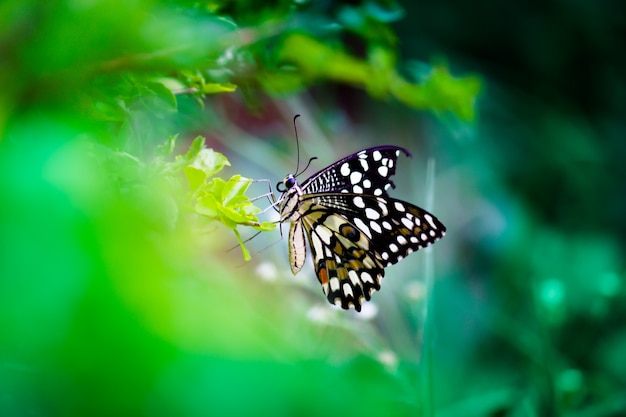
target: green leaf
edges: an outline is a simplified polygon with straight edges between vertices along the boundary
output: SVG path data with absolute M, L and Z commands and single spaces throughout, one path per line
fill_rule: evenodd
M 238 224 L 245 224 L 251 222 L 251 216 L 240 212 L 230 207 L 226 207 L 222 205 L 220 208 L 221 213 L 229 219 Z
M 251 258 L 250 252 L 249 251 L 245 245 L 238 231 L 235 228 L 234 232 L 236 236 L 242 251 L 242 255 L 243 255 L 245 261 L 249 261 Z
M 196 204 L 195 209 L 197 213 L 210 218 L 214 219 L 218 219 L 221 213 L 220 206 L 217 200 L 213 194 L 206 194 L 198 199 Z
M 163 102 L 168 104 L 173 110 L 177 109 L 177 101 L 175 96 L 170 89 L 160 82 L 156 82 L 147 82 L 146 86 L 154 95 L 157 99 Z
M 162 144 L 157 147 L 155 154 L 159 157 L 165 158 L 170 156 L 173 152 L 175 148 L 176 142 L 178 138 L 178 134 L 171 136 Z
M 223 188 L 221 192 L 222 200 L 224 205 L 233 204 L 243 201 L 248 200 L 248 198 L 245 193 L 249 187 L 253 180 L 238 175 L 234 175 L 225 183 Z
M 187 166 L 183 169 L 189 185 L 189 189 L 190 189 L 192 193 L 196 192 L 205 182 L 207 178 L 206 173 L 202 169 L 192 166 Z
M 182 157 L 189 161 L 193 160 L 199 153 L 201 150 L 205 148 L 205 141 L 204 137 L 200 136 L 199 136 L 194 139 L 194 140 L 190 146 L 188 152 Z
M 272 222 L 263 222 L 259 224 L 251 227 L 255 228 L 256 230 L 263 231 L 270 231 L 275 229 L 276 227 L 276 223 Z
M 481 88 L 480 80 L 476 77 L 471 76 L 459 78 L 453 77 L 449 72 L 448 68 L 442 65 L 431 67 L 430 72 L 426 74 L 421 84 L 410 84 L 401 80 L 394 84 L 393 93 L 398 99 L 415 108 L 423 108 L 428 107 L 437 111 L 450 111 L 463 120 L 470 121 L 475 118 L 475 103 Z
M 317 39 L 301 34 L 295 34 L 286 38 L 279 52 L 279 58 L 287 63 L 295 64 L 301 70 L 303 81 L 311 82 L 321 79 L 327 79 L 354 84 L 363 87 L 372 97 L 383 98 L 392 95 L 402 102 L 417 109 L 426 109 L 438 112 L 448 111 L 453 113 L 462 120 L 473 120 L 475 116 L 475 103 L 481 88 L 480 80 L 476 77 L 471 76 L 459 78 L 453 77 L 444 65 L 432 67 L 426 77 L 418 84 L 411 83 L 399 75 L 395 67 L 396 57 L 391 49 L 380 44 L 374 45 L 370 48 L 367 62 L 360 60 L 330 46 Z M 270 82 L 286 85 L 279 77 L 269 77 Z
M 225 181 L 223 179 L 219 178 L 213 178 L 207 183 L 205 189 L 204 187 L 204 191 L 212 194 L 218 199 L 221 201 L 222 191 L 225 185 Z
M 224 166 L 230 166 L 229 162 L 223 154 L 204 147 L 204 138 L 198 137 L 192 144 L 190 149 L 184 157 L 188 161 L 188 165 L 183 169 L 188 181 L 191 192 L 195 192 L 205 183 L 207 179 L 223 169 Z
M 369 70 L 367 65 L 360 61 L 340 51 L 335 50 L 320 41 L 301 34 L 295 34 L 288 37 L 284 42 L 280 51 L 279 57 L 284 60 L 295 63 L 303 73 L 304 76 L 312 79 L 319 78 L 329 78 L 335 80 L 354 83 L 365 83 L 369 77 Z
M 228 92 L 232 92 L 237 89 L 237 85 L 230 83 L 206 83 L 200 88 L 200 92 L 206 94 L 212 94 Z
M 207 177 L 211 177 L 221 170 L 222 170 L 224 166 L 230 166 L 230 164 L 226 157 L 222 154 L 211 149 L 205 149 L 207 148 L 201 150 L 190 165 L 191 166 L 201 169 L 204 171 Z

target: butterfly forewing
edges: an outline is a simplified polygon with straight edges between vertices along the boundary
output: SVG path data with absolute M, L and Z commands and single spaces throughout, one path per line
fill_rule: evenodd
M 411 253 L 431 244 L 445 235 L 445 227 L 436 217 L 424 210 L 409 203 L 388 197 L 387 191 L 394 183 L 389 179 L 395 172 L 397 158 L 402 153 L 410 155 L 405 149 L 393 146 L 383 146 L 363 150 L 340 160 L 310 177 L 300 186 L 290 176 L 286 177 L 283 183 L 287 190 L 281 197 L 280 212 L 282 221 L 292 222 L 289 237 L 289 251 L 291 267 L 294 274 L 301 269 L 306 253 L 303 234 L 307 236 L 311 250 L 316 274 L 329 301 L 345 309 L 354 308 L 359 311 L 364 300 L 369 300 L 374 291 L 379 290 L 385 267 L 396 263 Z
M 401 152 L 410 157 L 409 152 L 403 148 L 392 146 L 381 146 L 363 150 L 342 159 L 313 175 L 300 186 L 305 193 L 343 192 L 354 193 L 363 193 L 378 196 L 386 196 L 389 188 L 396 187 L 390 179 L 395 173 L 397 160 Z

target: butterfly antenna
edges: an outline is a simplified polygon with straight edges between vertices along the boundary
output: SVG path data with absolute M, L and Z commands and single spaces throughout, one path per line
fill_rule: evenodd
M 319 158 L 316 157 L 311 157 L 308 162 L 306 166 L 301 172 L 296 174 L 295 176 L 299 175 L 306 171 L 310 165 L 312 161 L 313 161 Z
M 299 141 L 296 121 L 299 116 L 300 118 L 300 114 L 296 114 L 294 117 L 293 122 L 296 140 L 297 150 L 297 163 L 296 170 L 294 176 L 295 177 L 296 177 L 306 171 L 310 165 L 312 161 L 318 159 L 317 157 L 313 157 L 309 159 L 308 163 L 302 171 L 299 171 L 300 152 L 299 151 Z
M 300 118 L 300 114 L 296 114 L 293 119 L 293 122 L 296 140 L 297 150 L 297 159 L 296 176 L 299 169 L 299 161 L 300 157 L 299 148 L 299 141 L 298 137 L 297 126 L 296 121 L 299 116 Z

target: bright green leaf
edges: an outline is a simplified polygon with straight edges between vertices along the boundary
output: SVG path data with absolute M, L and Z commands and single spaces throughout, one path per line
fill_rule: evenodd
M 215 198 L 221 200 L 222 191 L 226 183 L 223 179 L 219 178 L 212 178 L 206 185 L 204 189 L 205 192 L 213 194 Z
M 184 158 L 189 161 L 193 160 L 199 153 L 201 150 L 205 148 L 205 139 L 201 136 L 199 136 L 194 139 L 187 152 L 183 157 Z
M 335 50 L 320 41 L 304 35 L 298 34 L 288 37 L 283 44 L 280 53 L 280 58 L 286 61 L 294 63 L 300 68 L 304 75 L 312 79 L 319 78 L 329 78 L 335 80 L 353 83 L 365 83 L 369 77 L 369 70 L 367 65 L 360 61 L 340 51 Z
M 196 212 L 202 215 L 215 219 L 219 218 L 221 213 L 220 206 L 213 194 L 206 194 L 198 199 L 195 208 Z
M 200 92 L 206 94 L 212 94 L 228 92 L 232 92 L 237 89 L 237 85 L 230 83 L 206 83 L 200 88 Z
M 207 178 L 213 176 L 218 172 L 223 169 L 224 166 L 230 166 L 230 164 L 226 157 L 222 154 L 211 149 L 202 149 L 194 159 L 191 166 L 201 169 L 206 173 Z
M 254 226 L 253 226 L 256 230 L 263 231 L 270 231 L 275 229 L 276 227 L 276 223 L 270 222 L 263 222 L 259 224 Z
M 251 258 L 249 251 L 245 245 L 239 233 L 235 228 L 234 232 L 241 248 L 244 259 L 244 260 L 249 261 Z
M 243 197 L 246 199 L 245 193 L 249 187 L 253 180 L 238 175 L 234 175 L 226 182 L 221 192 L 222 200 L 223 204 L 226 205 L 234 203 L 234 199 L 237 197 Z
M 197 190 L 206 182 L 207 176 L 205 172 L 201 169 L 193 166 L 185 166 L 183 170 L 188 182 L 191 192 L 195 192 Z
M 249 222 L 251 220 L 249 216 L 244 213 L 241 213 L 229 207 L 221 206 L 220 208 L 220 212 L 229 219 L 236 223 L 241 224 Z

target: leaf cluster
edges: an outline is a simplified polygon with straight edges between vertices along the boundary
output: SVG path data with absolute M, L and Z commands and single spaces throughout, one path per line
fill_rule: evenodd
M 210 220 L 218 221 L 233 231 L 237 238 L 245 259 L 249 261 L 250 255 L 237 229 L 238 226 L 247 226 L 259 231 L 269 231 L 275 229 L 275 224 L 271 222 L 260 222 L 257 215 L 261 210 L 255 206 L 246 193 L 253 180 L 237 174 L 232 176 L 227 180 L 215 176 L 226 166 L 231 166 L 225 155 L 205 147 L 204 138 L 198 136 L 184 155 L 177 156 L 174 164 L 181 166 L 189 185 L 191 197 L 191 203 L 196 213 Z

